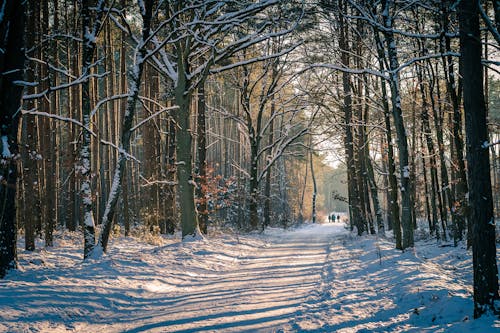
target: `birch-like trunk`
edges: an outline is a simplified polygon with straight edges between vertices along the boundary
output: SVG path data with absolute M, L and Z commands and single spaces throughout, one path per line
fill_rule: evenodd
M 82 91 L 81 101 L 82 111 L 82 123 L 84 127 L 81 139 L 81 145 L 79 153 L 79 160 L 78 171 L 80 175 L 82 204 L 84 219 L 83 223 L 84 233 L 84 258 L 88 257 L 95 245 L 95 226 L 93 212 L 93 205 L 91 175 L 91 135 L 87 129 L 91 128 L 91 122 L 90 115 L 91 111 L 90 96 L 90 81 L 89 77 L 92 63 L 95 46 L 95 37 L 92 32 L 90 12 L 91 0 L 82 0 L 81 5 L 82 31 L 83 48 L 81 76 L 87 77 L 81 85 Z

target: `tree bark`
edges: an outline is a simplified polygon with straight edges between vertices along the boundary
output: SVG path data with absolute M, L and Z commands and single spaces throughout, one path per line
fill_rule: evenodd
M 311 215 L 312 223 L 316 223 L 317 216 L 316 207 L 317 190 L 317 186 L 316 179 L 314 171 L 314 163 L 313 158 L 314 156 L 312 146 L 312 139 L 311 137 L 310 148 L 310 161 L 311 177 L 313 185 L 312 202 L 312 211 Z
M 92 127 L 91 118 L 90 74 L 93 59 L 96 46 L 96 33 L 101 24 L 101 20 L 106 2 L 102 0 L 99 4 L 93 26 L 91 26 L 91 22 L 90 7 L 93 5 L 90 0 L 81 0 L 81 7 L 82 29 L 81 33 L 83 42 L 82 65 L 82 70 L 81 75 L 85 78 L 81 86 L 82 90 L 81 102 L 82 108 L 82 123 L 85 129 L 83 129 L 81 145 L 79 153 L 79 163 L 78 170 L 80 174 L 81 185 L 80 189 L 83 203 L 83 210 L 84 218 L 83 222 L 84 234 L 84 258 L 88 258 L 95 246 L 95 226 L 93 212 L 92 180 L 91 167 L 91 135 L 89 131 Z
M 0 278 L 4 277 L 7 271 L 16 267 L 17 254 L 16 243 L 17 239 L 16 210 L 17 162 L 18 147 L 17 140 L 18 125 L 21 103 L 22 87 L 14 82 L 23 80 L 24 64 L 24 43 L 25 1 L 5 1 L 3 8 L 3 18 L 0 22 L 0 50 L 0 73 L 4 73 L 0 78 L 0 109 L 2 113 L 0 117 L 0 143 L 1 147 L 0 166 Z
M 346 72 L 342 72 L 343 101 L 344 127 L 344 147 L 346 154 L 346 160 L 348 179 L 348 197 L 350 212 L 350 221 L 351 231 L 355 225 L 359 236 L 365 231 L 365 223 L 362 214 L 357 183 L 358 183 L 356 169 L 354 161 L 354 142 L 352 126 L 353 111 L 352 110 L 352 95 L 350 78 L 350 74 Z M 341 60 L 342 64 L 345 68 L 349 68 L 349 50 L 347 36 L 347 28 L 344 17 L 340 14 L 339 21 L 339 27 L 340 31 L 339 46 L 341 50 Z
M 489 140 L 483 86 L 483 71 L 481 61 L 481 51 L 478 6 L 478 1 L 461 1 L 459 7 L 460 44 L 461 58 L 460 66 L 463 77 L 463 91 L 467 145 L 466 143 L 469 186 L 469 200 L 471 211 L 471 221 L 473 221 L 473 238 L 474 302 L 474 317 L 478 318 L 486 312 L 496 312 L 494 302 L 499 299 L 498 271 L 496 260 L 495 227 L 493 212 L 492 190 L 490 176 L 489 149 L 483 145 Z
M 197 137 L 198 165 L 198 182 L 196 192 L 198 200 L 198 214 L 200 231 L 204 234 L 207 234 L 208 224 L 208 212 L 207 179 L 207 163 L 206 132 L 206 112 L 205 87 L 205 82 L 200 82 L 198 89 L 198 100 Z

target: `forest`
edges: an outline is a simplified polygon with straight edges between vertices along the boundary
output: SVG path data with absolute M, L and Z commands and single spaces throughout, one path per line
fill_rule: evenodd
M 117 276 L 132 280 L 136 273 L 149 279 L 132 260 L 128 271 L 124 263 L 147 254 L 156 280 L 181 278 L 186 268 L 213 286 L 219 283 L 215 277 L 229 256 L 261 273 L 254 280 L 270 284 L 274 276 L 256 263 L 260 260 L 281 277 L 280 269 L 292 263 L 279 254 L 280 246 L 305 267 L 300 282 L 314 276 L 324 293 L 318 299 L 331 311 L 335 308 L 332 283 L 348 270 L 335 272 L 334 260 L 350 262 L 361 247 L 374 262 L 399 268 L 405 256 L 414 254 L 416 266 L 422 250 L 437 263 L 446 255 L 454 258 L 453 271 L 463 280 L 464 306 L 456 306 L 466 318 L 496 317 L 477 329 L 481 332 L 498 329 L 500 311 L 497 248 L 500 237 L 500 0 L 256 0 L 0 0 L 0 313 L 0 332 L 22 332 L 36 324 L 38 331 L 55 332 L 57 320 L 44 318 L 20 320 L 14 309 L 23 303 L 12 290 L 32 296 L 43 281 L 42 275 L 95 282 L 96 288 L 105 288 L 99 277 L 120 263 Z M 298 310 L 272 323 L 258 318 L 259 310 L 242 307 L 248 332 L 294 332 L 421 331 L 421 321 L 362 326 L 355 320 L 337 324 L 333 311 L 312 317 L 314 287 L 290 280 L 306 290 Z M 217 321 L 208 313 L 199 314 L 211 323 L 204 328 L 180 317 L 162 323 L 142 321 L 143 326 L 97 326 L 112 323 L 83 321 L 87 326 L 75 326 L 76 319 L 63 319 L 64 330 L 83 332 L 158 332 L 245 331 L 242 326 L 230 326 L 229 310 Z M 448 328 L 450 332 L 473 331 L 474 326 L 454 326 L 430 314 L 426 329 Z M 231 289 L 239 280 L 238 269 L 226 267 Z M 324 258 L 323 268 L 316 269 L 308 254 Z M 411 315 L 425 317 L 418 305 L 409 305 Z M 380 277 L 392 282 L 405 274 Z M 370 266 L 360 272 L 383 272 Z M 33 281 L 33 292 L 21 286 Z M 454 293 L 444 287 L 442 299 Z M 78 309 L 77 318 L 90 317 Z M 110 295 L 103 292 L 103 305 Z M 284 286 L 268 285 L 274 291 Z M 290 304 L 294 292 L 285 297 Z

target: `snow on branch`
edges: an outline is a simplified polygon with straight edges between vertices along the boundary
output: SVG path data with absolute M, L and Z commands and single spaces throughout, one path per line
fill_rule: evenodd
M 178 109 L 180 107 L 176 106 L 171 106 L 173 107 L 166 107 L 152 114 L 138 123 L 138 124 L 131 128 L 130 131 L 132 132 L 134 131 L 147 122 L 152 119 L 164 112 L 166 111 Z
M 91 134 L 93 137 L 98 138 L 98 135 L 90 129 L 82 124 L 80 121 L 70 118 L 58 115 L 40 111 L 36 111 L 34 108 L 30 110 L 21 110 L 22 115 L 27 114 L 38 116 L 46 117 L 50 119 L 54 119 L 60 121 L 72 123 L 76 125 Z M 125 155 L 127 159 L 133 160 L 140 164 L 141 162 L 135 157 L 113 143 L 99 138 L 100 143 L 111 147 L 115 149 L 120 153 Z
M 304 71 L 315 68 L 324 68 L 336 70 L 347 73 L 359 75 L 360 74 L 368 74 L 383 78 L 384 79 L 389 81 L 389 77 L 385 74 L 387 73 L 367 68 L 363 69 L 356 69 L 348 68 L 341 66 L 333 64 L 319 63 L 309 65 Z
M 491 21 L 489 17 L 486 13 L 480 1 L 478 1 L 480 14 L 483 20 L 486 24 L 489 30 L 497 42 L 499 45 L 500 43 L 500 33 L 495 27 Z
M 105 98 L 99 101 L 91 112 L 90 115 L 92 117 L 96 114 L 99 108 L 106 103 L 119 99 L 127 98 L 131 95 L 127 93 L 128 94 L 124 94 L 114 95 L 110 97 Z
M 69 88 L 73 86 L 78 85 L 84 82 L 90 78 L 102 78 L 108 75 L 111 72 L 105 72 L 100 74 L 96 73 L 87 75 L 83 75 L 81 76 L 77 79 L 67 83 L 52 87 L 50 87 L 39 93 L 31 94 L 22 96 L 23 101 L 37 99 L 45 97 L 52 92 Z

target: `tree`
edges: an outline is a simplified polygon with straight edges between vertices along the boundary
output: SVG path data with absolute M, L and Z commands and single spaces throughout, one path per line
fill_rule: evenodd
M 102 27 L 102 19 L 104 14 L 105 0 L 100 0 L 96 3 L 91 4 L 91 0 L 81 0 L 81 7 L 82 29 L 81 34 L 83 43 L 82 66 L 81 74 L 83 79 L 81 100 L 82 110 L 82 122 L 83 128 L 81 145 L 79 154 L 80 162 L 78 169 L 81 179 L 81 192 L 83 205 L 84 249 L 84 258 L 89 257 L 95 246 L 95 225 L 93 213 L 93 197 L 92 184 L 91 161 L 91 126 L 92 128 L 91 115 L 90 76 L 93 65 L 94 54 L 96 47 L 96 38 Z M 94 21 L 92 22 L 91 8 L 95 4 L 96 11 Z
M 473 252 L 474 286 L 474 317 L 478 318 L 485 313 L 498 311 L 495 307 L 494 302 L 499 299 L 498 270 L 496 260 L 495 227 L 493 212 L 492 187 L 491 186 L 488 142 L 489 138 L 486 117 L 486 109 L 483 86 L 483 72 L 481 60 L 481 51 L 479 21 L 479 5 L 477 1 L 461 1 L 459 8 L 460 42 L 461 59 L 460 63 L 463 80 L 463 98 L 465 114 L 467 162 L 468 168 L 470 217 L 472 222 L 473 240 L 472 248 Z
M 251 1 L 210 1 L 192 0 L 190 1 L 173 1 L 166 4 L 165 16 L 162 26 L 168 26 L 166 37 L 153 39 L 156 46 L 156 55 L 153 60 L 162 73 L 173 83 L 173 96 L 178 110 L 174 116 L 177 127 L 176 136 L 177 182 L 182 234 L 183 239 L 197 236 L 199 232 L 198 218 L 195 206 L 193 168 L 191 121 L 193 93 L 206 79 L 208 75 L 232 69 L 244 64 L 254 63 L 277 55 L 260 58 L 245 59 L 241 62 L 233 57 L 250 47 L 272 38 L 288 34 L 295 29 L 297 17 L 286 21 L 290 23 L 286 29 L 272 30 L 275 22 L 269 21 L 266 17 L 257 15 L 270 7 L 280 5 L 278 0 L 268 0 L 255 3 Z
M 11 0 L 3 0 L 0 7 L 0 74 L 0 109 L 2 113 L 0 120 L 1 153 L 0 160 L 0 278 L 4 277 L 8 270 L 16 267 L 16 242 L 17 238 L 16 211 L 16 200 L 18 146 L 17 141 L 18 124 L 21 104 L 21 98 L 23 87 L 22 83 L 24 70 L 24 30 L 26 2 Z

